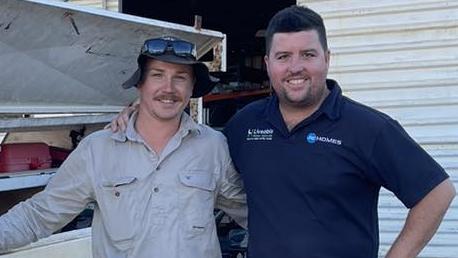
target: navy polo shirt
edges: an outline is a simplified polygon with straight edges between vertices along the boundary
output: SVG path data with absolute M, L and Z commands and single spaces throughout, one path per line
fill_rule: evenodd
M 380 187 L 384 187 L 393 192 L 408 208 L 412 207 L 437 185 L 448 177 L 444 170 L 416 143 L 408 135 L 398 123 L 387 115 L 349 99 L 343 95 L 336 81 L 326 80 L 330 93 L 317 111 L 289 132 L 278 108 L 278 98 L 274 96 L 251 103 L 236 114 L 225 128 L 232 159 L 243 179 L 247 193 L 249 212 L 249 237 L 248 256 L 254 258 L 288 258 L 339 257 L 364 258 L 377 257 L 379 240 L 377 206 Z

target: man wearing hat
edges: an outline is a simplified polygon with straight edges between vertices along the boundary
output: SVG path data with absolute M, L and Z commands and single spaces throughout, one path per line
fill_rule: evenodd
M 137 87 L 139 94 L 139 108 L 128 121 L 126 132 L 98 131 L 85 138 L 63 164 L 44 190 L 26 201 L 17 205 L 0 218 L 0 253 L 29 243 L 50 235 L 70 221 L 91 203 L 95 203 L 92 231 L 92 249 L 94 258 L 103 257 L 115 258 L 126 257 L 179 257 L 194 258 L 221 257 L 213 211 L 215 207 L 220 208 L 244 225 L 246 221 L 246 201 L 239 177 L 233 168 L 225 139 L 222 134 L 204 125 L 198 125 L 184 111 L 191 97 L 200 97 L 210 92 L 215 82 L 209 75 L 207 67 L 195 59 L 195 48 L 192 43 L 172 37 L 163 37 L 146 40 L 138 58 L 138 70 L 123 84 L 124 88 Z

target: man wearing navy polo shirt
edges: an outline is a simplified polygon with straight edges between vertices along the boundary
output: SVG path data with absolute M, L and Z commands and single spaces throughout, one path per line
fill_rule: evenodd
M 308 8 L 293 6 L 279 12 L 271 19 L 266 34 L 266 51 L 265 62 L 274 92 L 273 96 L 250 104 L 236 114 L 228 124 L 225 130 L 233 160 L 244 181 L 248 199 L 249 213 L 249 258 L 311 258 L 318 257 L 367 258 L 377 257 L 379 240 L 377 206 L 379 191 L 382 186 L 392 191 L 410 210 L 403 229 L 389 251 L 387 257 L 415 257 L 432 237 L 440 223 L 455 194 L 455 190 L 445 171 L 416 143 L 412 140 L 398 123 L 387 115 L 344 97 L 337 82 L 327 79 L 330 55 L 327 45 L 325 28 L 321 16 Z

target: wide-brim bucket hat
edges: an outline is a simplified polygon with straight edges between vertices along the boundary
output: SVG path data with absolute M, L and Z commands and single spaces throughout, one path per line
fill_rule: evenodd
M 208 68 L 204 63 L 197 61 L 195 47 L 192 43 L 173 37 L 166 37 L 155 38 L 146 40 L 143 45 L 137 60 L 138 67 L 131 77 L 122 84 L 122 87 L 126 89 L 133 87 L 138 87 L 138 86 L 142 79 L 142 70 L 145 66 L 147 59 L 150 58 L 170 63 L 192 65 L 195 78 L 195 82 L 191 98 L 196 98 L 201 97 L 211 92 L 211 91 L 219 80 L 209 74 Z

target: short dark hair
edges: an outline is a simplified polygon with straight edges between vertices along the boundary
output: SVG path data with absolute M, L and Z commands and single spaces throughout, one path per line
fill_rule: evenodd
M 294 5 L 289 7 L 288 7 L 281 10 L 274 15 L 269 22 L 266 32 L 265 38 L 266 48 L 266 54 L 268 55 L 270 51 L 271 47 L 272 40 L 275 33 L 281 33 L 296 32 L 312 30 L 316 30 L 318 34 L 321 45 L 325 51 L 328 50 L 327 42 L 326 31 L 322 18 L 319 14 L 312 10 L 306 7 Z

